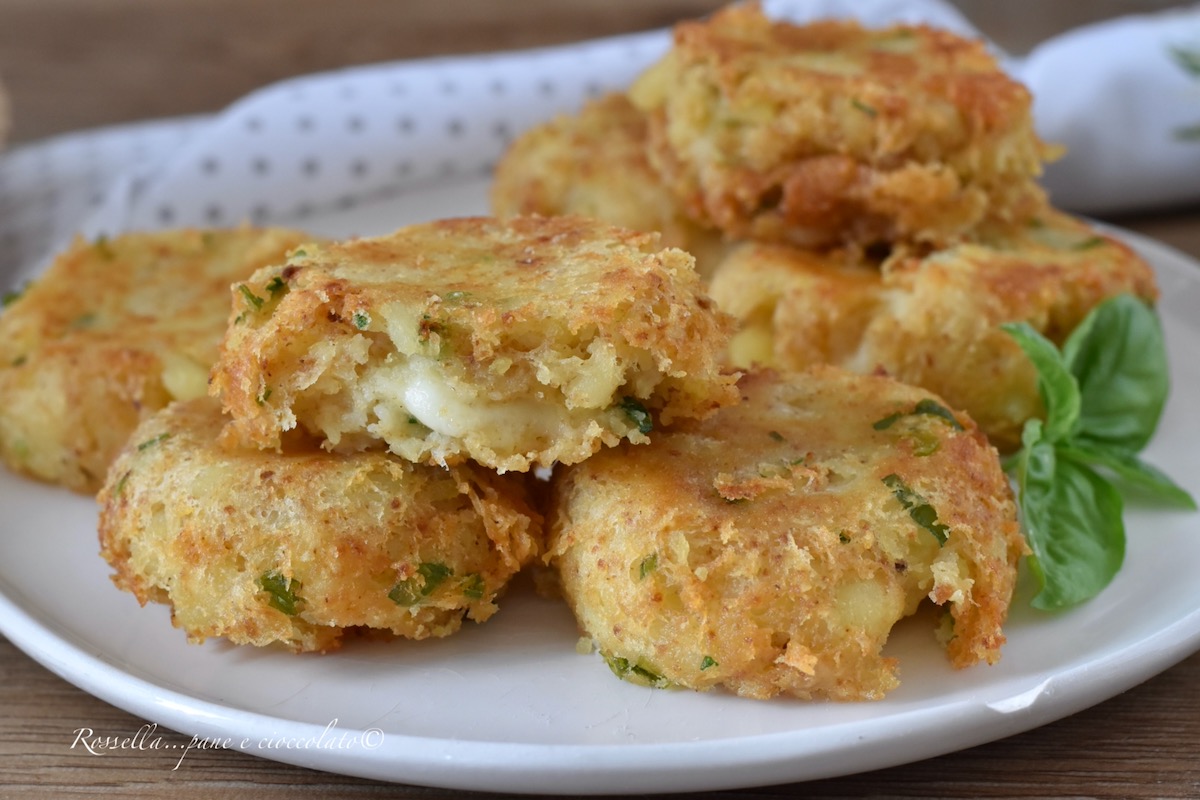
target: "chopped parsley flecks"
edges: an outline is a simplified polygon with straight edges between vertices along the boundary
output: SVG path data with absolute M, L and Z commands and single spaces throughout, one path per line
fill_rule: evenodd
M 430 595 L 454 573 L 451 567 L 439 562 L 423 562 L 418 565 L 416 574 L 400 582 L 389 592 L 388 597 L 396 604 L 402 606 L 414 606 Z
M 265 299 L 253 293 L 247 285 L 243 284 L 239 284 L 238 289 L 248 305 L 256 310 L 260 310 L 265 303 Z
M 470 600 L 481 600 L 485 592 L 485 583 L 482 576 L 478 573 L 469 573 L 463 580 L 461 584 L 461 590 L 464 597 Z
M 93 312 L 87 312 L 77 317 L 70 322 L 69 327 L 76 330 L 92 328 L 98 320 L 97 314 Z
M 270 606 L 290 616 L 294 616 L 297 612 L 300 599 L 296 593 L 301 586 L 300 582 L 286 577 L 278 571 L 272 570 L 262 575 L 258 582 L 260 587 L 268 593 Z
M 636 663 L 632 663 L 626 658 L 603 654 L 604 659 L 613 673 L 619 678 L 654 688 L 670 688 L 673 684 L 661 675 Z
M 5 292 L 0 299 L 0 306 L 5 308 L 14 303 L 22 297 L 27 289 L 28 285 L 24 287 L 8 291 Z
M 658 553 L 653 553 L 640 560 L 638 567 L 638 576 L 639 580 L 644 579 L 650 574 L 656 570 L 658 566 Z
M 116 258 L 116 255 L 112 248 L 107 236 L 101 235 L 94 241 L 93 246 L 96 253 L 102 258 L 110 261 Z
M 261 406 L 265 404 L 270 398 L 272 394 L 272 389 L 268 386 L 263 389 L 255 398 L 257 404 Z
M 895 497 L 908 512 L 913 521 L 931 533 L 942 546 L 946 543 L 949 533 L 949 527 L 939 522 L 937 512 L 924 497 L 911 488 L 897 474 L 893 473 L 885 476 L 882 480 L 887 487 L 892 490 Z
M 371 320 L 370 316 L 366 312 L 360 311 L 355 311 L 352 315 L 352 320 L 355 327 L 360 330 L 364 330 L 369 327 Z
M 700 670 L 705 671 L 714 667 L 719 666 L 719 663 L 709 655 L 705 655 L 702 659 L 700 665 Z
M 137 451 L 141 452 L 162 442 L 170 438 L 172 433 L 166 432 L 156 436 L 137 445 Z
M 288 288 L 287 284 L 282 277 L 277 275 L 269 282 L 265 286 L 266 291 L 273 297 L 278 293 L 285 292 Z
M 921 415 L 939 418 L 946 422 L 955 430 L 960 431 L 965 429 L 950 410 L 930 398 L 925 398 L 918 402 L 910 412 L 896 412 L 877 421 L 872 425 L 875 430 L 885 430 L 889 428 L 902 418 Z
M 878 113 L 877 109 L 857 99 L 852 98 L 851 103 L 854 108 L 872 118 L 876 117 Z
M 619 407 L 643 435 L 648 434 L 653 431 L 653 420 L 651 415 L 644 405 L 634 398 L 627 396 L 619 403 Z
M 1093 236 L 1073 244 L 1070 249 L 1076 251 L 1085 251 L 1097 248 L 1105 244 L 1106 240 L 1102 237 L 1098 236 Z

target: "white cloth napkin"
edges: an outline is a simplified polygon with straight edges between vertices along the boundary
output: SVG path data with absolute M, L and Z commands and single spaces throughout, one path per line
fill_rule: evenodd
M 625 86 L 669 46 L 668 31 L 652 32 L 522 52 L 389 63 L 308 76 L 263 88 L 207 120 L 192 119 L 75 135 L 18 150 L 0 161 L 0 271 L 31 264 L 78 229 L 86 235 L 187 225 L 227 225 L 244 221 L 301 226 L 312 215 L 350 208 L 382 196 L 489 170 L 515 134 L 557 113 L 574 111 L 588 98 Z M 1124 18 L 1055 37 L 1023 59 L 1005 59 L 1006 67 L 1033 89 L 1041 136 L 1068 148 L 1068 155 L 1045 176 L 1054 202 L 1075 212 L 1104 213 L 1200 200 L 1200 144 L 1177 133 L 1200 123 L 1200 77 L 1185 70 L 1177 53 L 1194 48 L 1200 63 L 1200 5 L 1168 13 Z M 875 26 L 894 21 L 927 22 L 973 36 L 980 35 L 954 8 L 941 0 L 766 0 L 767 13 L 798 21 L 830 16 L 855 17 Z
M 1200 201 L 1200 8 L 1199 4 L 1151 15 L 1125 17 L 1081 28 L 1046 41 L 1025 57 L 1010 64 L 1015 76 L 1030 86 L 1035 98 L 1034 116 L 1043 139 L 1067 146 L 1067 156 L 1049 167 L 1044 180 L 1056 204 L 1078 212 L 1101 214 L 1134 211 Z

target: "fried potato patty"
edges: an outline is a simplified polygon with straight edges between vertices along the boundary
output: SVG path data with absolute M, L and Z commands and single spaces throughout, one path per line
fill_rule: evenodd
M 564 115 L 528 131 L 514 141 L 496 168 L 490 196 L 494 212 L 502 216 L 537 214 L 545 216 L 578 214 L 636 230 L 661 232 L 664 245 L 686 250 L 696 258 L 696 270 L 706 279 L 725 250 L 719 233 L 696 224 L 682 210 L 646 159 L 646 120 L 624 94 L 614 93 L 586 104 L 577 115 Z
M 642 443 L 656 423 L 706 415 L 737 398 L 734 378 L 719 371 L 733 323 L 701 292 L 691 256 L 677 249 L 659 249 L 657 234 L 637 233 L 580 217 L 459 218 L 412 226 L 387 236 L 297 251 L 285 266 L 263 270 L 233 292 L 239 315 L 231 321 L 212 383 L 233 418 L 228 439 L 263 447 L 277 447 L 281 433 L 299 425 L 324 438 L 328 447 L 349 452 L 384 443 L 395 453 L 413 461 L 453 463 L 468 457 L 502 471 L 578 461 L 623 438 Z
M 496 612 L 495 598 L 512 575 L 539 550 L 542 518 L 530 508 L 522 481 L 469 465 L 447 469 L 413 464 L 379 451 L 337 456 L 313 445 L 286 448 L 282 453 L 254 450 L 229 450 L 216 444 L 224 421 L 214 400 L 202 398 L 169 406 L 140 425 L 111 470 L 99 499 L 102 505 L 99 531 L 102 554 L 115 571 L 114 583 L 140 600 L 170 603 L 173 622 L 195 642 L 220 635 L 239 645 L 280 643 L 300 652 L 336 648 L 347 629 L 365 627 L 416 639 L 449 635 L 460 628 L 464 617 L 481 622 Z
M 1022 545 L 1013 499 L 994 450 L 966 415 L 952 412 L 927 391 L 822 365 L 802 374 L 751 372 L 739 384 L 744 401 L 702 422 L 681 425 L 642 448 L 615 448 L 555 474 L 547 521 L 552 555 L 566 596 L 585 634 L 592 637 L 615 672 L 636 681 L 703 689 L 721 685 L 741 695 L 764 699 L 781 693 L 801 698 L 876 699 L 898 684 L 896 664 L 880 652 L 894 624 L 927 599 L 950 610 L 942 619 L 949 658 L 958 667 L 997 660 Z
M 1061 212 L 1047 210 L 1028 225 L 984 229 L 966 243 L 925 254 L 900 249 L 881 266 L 842 253 L 820 254 L 782 246 L 747 244 L 732 253 L 715 274 L 710 290 L 720 306 L 740 320 L 742 327 L 731 343 L 732 362 L 741 367 L 755 363 L 796 370 L 815 363 L 834 363 L 862 373 L 882 372 L 935 393 L 968 412 L 1000 449 L 1016 448 L 1025 419 L 1044 414 L 1035 368 L 1000 324 L 1023 320 L 1060 345 L 1093 307 L 1120 293 L 1132 293 L 1151 303 L 1158 297 L 1152 269 L 1126 245 Z
M 289 230 L 244 228 L 232 230 L 184 230 L 126 235 L 89 242 L 78 240 L 56 258 L 46 273 L 5 307 L 0 317 L 0 457 L 14 470 L 82 492 L 95 493 L 109 465 L 139 421 L 172 400 L 204 396 L 229 313 L 229 287 L 266 265 L 283 261 L 288 250 L 312 238 L 305 234 Z
M 935 242 L 950 241 L 986 218 L 1021 219 L 1044 204 L 1044 195 L 1034 181 L 1049 150 L 1033 132 L 1029 91 L 1005 75 L 981 43 L 928 27 L 899 25 L 873 31 L 851 21 L 823 21 L 801 26 L 767 19 L 753 3 L 723 9 L 708 20 L 677 25 L 672 50 L 633 85 L 629 96 L 649 117 L 651 161 L 690 215 L 737 238 L 782 241 L 804 246 L 910 238 Z

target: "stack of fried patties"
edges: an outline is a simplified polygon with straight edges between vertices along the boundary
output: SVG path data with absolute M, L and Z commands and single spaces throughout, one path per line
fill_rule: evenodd
M 111 468 L 100 496 L 102 554 L 116 570 L 116 583 L 140 598 L 171 603 L 174 622 L 196 641 L 213 635 L 257 645 L 279 642 L 298 650 L 330 650 L 350 631 L 372 631 L 417 639 L 454 633 L 465 619 L 487 620 L 510 578 L 543 551 L 542 518 L 531 497 L 530 470 L 579 461 L 622 440 L 645 442 L 652 423 L 704 415 L 737 399 L 733 378 L 718 369 L 732 324 L 701 293 L 690 255 L 658 246 L 657 236 L 624 230 L 589 219 L 515 219 L 465 218 L 412 226 L 386 237 L 302 244 L 234 284 L 228 323 L 206 397 L 173 403 L 142 421 Z
M 676 28 L 673 48 L 624 94 L 601 98 L 578 113 L 532 130 L 516 142 L 498 169 L 492 200 L 498 213 L 584 213 L 665 234 L 667 241 L 694 252 L 718 304 L 742 324 L 731 351 L 733 363 L 801 367 L 816 363 L 835 363 L 861 373 L 882 372 L 933 391 L 971 414 L 1001 449 L 1016 445 L 1023 420 L 1042 412 L 1035 371 L 1000 324 L 1023 320 L 1058 343 L 1101 301 L 1127 291 L 1152 302 L 1157 294 L 1152 272 L 1127 246 L 1052 208 L 1036 182 L 1044 159 L 1054 153 L 1034 134 L 1029 91 L 1003 73 L 983 44 L 927 27 L 900 25 L 872 30 L 844 20 L 798 25 L 768 20 L 755 5 L 739 5 Z
M 870 32 L 848 22 L 800 27 L 769 22 L 754 6 L 740 6 L 677 28 L 674 48 L 626 94 L 612 94 L 520 136 L 498 166 L 491 197 L 497 214 L 583 214 L 662 234 L 665 242 L 692 252 L 717 301 L 742 323 L 730 346 L 735 366 L 751 370 L 740 379 L 741 403 L 700 421 L 684 421 L 653 434 L 649 447 L 620 446 L 553 474 L 547 520 L 551 561 L 584 633 L 621 678 L 657 686 L 725 687 L 741 695 L 876 699 L 898 684 L 898 664 L 883 651 L 893 626 L 928 600 L 939 609 L 938 632 L 955 667 L 997 660 L 1022 547 L 1012 498 L 994 449 L 961 402 L 877 373 L 907 377 L 866 352 L 858 375 L 837 365 L 855 366 L 867 321 L 887 318 L 886 305 L 915 293 L 898 285 L 902 269 L 919 270 L 938 248 L 1049 216 L 1035 178 L 1044 149 L 1030 127 L 1028 94 L 1003 76 L 980 46 L 922 27 Z M 784 301 L 820 282 L 840 287 L 842 281 L 862 290 L 803 294 L 825 316 L 793 320 Z M 802 332 L 829 345 L 826 353 L 804 343 L 791 358 L 787 347 Z M 740 297 L 756 298 L 747 314 L 737 306 Z

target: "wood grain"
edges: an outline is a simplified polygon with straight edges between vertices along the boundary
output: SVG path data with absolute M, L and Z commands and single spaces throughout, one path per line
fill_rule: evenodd
M 717 7 L 711 0 L 505 0 L 441 0 L 434 4 L 378 0 L 332 3 L 327 0 L 0 0 L 0 76 L 13 96 L 16 141 L 27 141 L 78 128 L 162 116 L 214 111 L 263 84 L 297 74 L 383 60 L 557 43 L 658 26 Z M 1200 798 L 1200 654 L 1125 694 L 1062 721 L 991 744 L 894 769 L 806 784 L 687 796 L 734 798 L 887 796 L 933 798 L 1003 797 Z M 165 750 L 119 751 L 95 756 L 72 744 L 80 727 L 103 735 L 132 736 L 145 722 L 69 686 L 0 638 L 0 799 L 71 797 L 296 799 L 300 798 L 461 797 L 463 793 L 358 780 L 275 763 L 234 750 L 193 751 L 176 770 L 176 755 Z M 1159 0 L 1099 0 L 1072 2 L 959 0 L 958 6 L 1001 45 L 1019 53 L 1047 36 L 1093 19 L 1169 5 Z M 1200 257 L 1200 208 L 1115 220 Z M 166 744 L 186 744 L 186 737 L 159 729 Z

